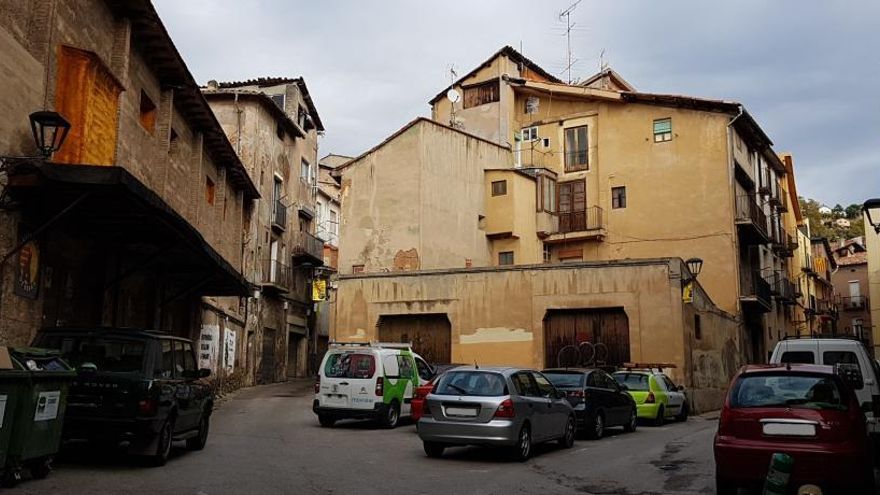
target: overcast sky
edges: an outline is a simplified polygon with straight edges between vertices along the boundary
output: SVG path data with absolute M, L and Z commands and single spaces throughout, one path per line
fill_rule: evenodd
M 746 0 L 730 1 L 582 0 L 573 13 L 572 47 L 577 61 L 572 76 L 584 78 L 596 72 L 603 48 L 606 61 L 640 91 L 683 94 L 743 102 L 774 142 L 776 151 L 793 151 L 799 193 L 831 205 L 853 203 L 880 196 L 880 0 Z M 319 153 L 358 155 L 419 115 L 431 115 L 427 101 L 448 84 L 450 65 L 463 75 L 504 45 L 523 47 L 524 55 L 564 79 L 565 53 L 564 25 L 557 16 L 571 1 L 408 1 L 154 0 L 156 7 L 192 73 L 202 85 L 209 79 L 238 80 L 262 76 L 304 76 L 326 129 Z

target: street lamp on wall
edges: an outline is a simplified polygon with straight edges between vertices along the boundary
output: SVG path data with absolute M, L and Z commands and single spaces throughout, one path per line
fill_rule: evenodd
M 874 229 L 876 233 L 880 234 L 880 197 L 866 200 L 863 206 L 863 209 L 867 217 L 868 222 Z
M 704 261 L 700 258 L 690 258 L 685 262 L 692 276 L 686 282 L 693 282 L 698 276 L 701 271 L 701 269 Z
M 30 114 L 29 119 L 35 143 L 41 154 L 44 158 L 48 158 L 60 149 L 64 142 L 70 130 L 71 125 L 66 119 L 56 112 L 50 111 L 38 111 Z

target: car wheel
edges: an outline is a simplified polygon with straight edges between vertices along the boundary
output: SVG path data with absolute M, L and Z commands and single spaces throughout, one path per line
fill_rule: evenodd
M 680 413 L 675 417 L 676 421 L 683 422 L 687 421 L 689 414 L 689 407 L 687 402 L 683 402 L 681 410 Z
M 395 428 L 399 422 L 400 408 L 399 404 L 394 400 L 387 409 L 384 417 L 382 421 L 382 426 L 386 428 L 391 429 Z
M 628 423 L 624 425 L 624 431 L 628 432 L 632 432 L 636 431 L 638 422 L 637 410 L 633 407 Z
M 597 412 L 593 417 L 589 427 L 588 426 L 587 434 L 590 439 L 596 440 L 601 439 L 604 435 L 604 430 L 605 426 L 603 413 Z
M 511 452 L 514 459 L 521 462 L 527 461 L 530 456 L 532 445 L 532 441 L 529 426 L 524 424 L 519 433 L 517 443 L 513 448 Z
M 11 466 L 4 469 L 3 474 L 1 479 L 0 477 L 0 485 L 6 488 L 12 488 L 18 485 L 21 480 L 21 470 L 16 466 Z
M 425 452 L 428 457 L 433 458 L 437 458 L 441 457 L 445 449 L 445 445 L 435 442 L 423 441 L 423 447 Z
M 654 426 L 663 426 L 665 423 L 665 410 L 663 405 L 660 405 L 658 409 L 656 418 L 654 420 Z
M 716 495 L 737 495 L 738 491 L 738 487 L 733 483 L 729 480 L 718 475 L 717 470 L 716 471 L 715 481 L 716 483 Z
M 574 444 L 576 432 L 576 422 L 574 416 L 569 416 L 562 437 L 560 437 L 558 441 L 559 445 L 563 448 L 571 448 Z
M 325 415 L 322 414 L 318 416 L 319 424 L 323 427 L 333 427 L 335 424 L 336 420 L 332 417 Z
M 173 418 L 168 418 L 163 424 L 158 436 L 156 451 L 150 458 L 150 463 L 154 466 L 161 466 L 165 465 L 170 454 L 173 439 L 174 423 Z
M 198 435 L 192 438 L 187 439 L 186 443 L 187 449 L 196 451 L 203 450 L 207 441 L 210 424 L 210 415 L 206 413 L 203 413 L 200 419 L 198 430 Z
M 50 474 L 52 470 L 52 466 L 53 458 L 50 456 L 35 461 L 31 463 L 28 467 L 31 474 L 35 479 L 44 479 Z

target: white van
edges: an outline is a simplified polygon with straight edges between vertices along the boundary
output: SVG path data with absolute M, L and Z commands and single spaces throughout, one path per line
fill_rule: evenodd
M 387 343 L 332 343 L 322 361 L 315 386 L 315 397 L 312 409 L 318 417 L 321 426 L 330 427 L 339 419 L 378 419 L 386 428 L 394 428 L 401 417 L 410 416 L 412 395 L 417 387 L 426 383 L 433 377 L 434 371 L 423 358 L 413 352 L 409 344 Z
M 770 360 L 771 364 L 790 363 L 802 363 L 827 365 L 846 364 L 857 365 L 862 375 L 863 386 L 855 390 L 857 396 L 868 419 L 868 429 L 874 435 L 880 434 L 880 427 L 878 427 L 878 408 L 880 408 L 880 366 L 877 361 L 873 359 L 864 345 L 858 340 L 842 338 L 793 338 L 778 342 L 773 352 Z

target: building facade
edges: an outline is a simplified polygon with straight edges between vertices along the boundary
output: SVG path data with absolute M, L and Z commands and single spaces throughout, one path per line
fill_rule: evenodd
M 863 217 L 865 228 L 865 242 L 867 262 L 868 282 L 868 305 L 872 322 L 880 322 L 880 233 L 876 232 L 871 226 L 867 214 L 863 213 Z M 874 324 L 872 330 L 873 343 L 880 343 L 880 325 Z
M 865 342 L 871 350 L 875 351 L 873 340 L 873 327 L 870 310 L 870 301 L 868 295 L 868 267 L 867 250 L 864 244 L 864 238 L 859 237 L 832 244 L 832 251 L 837 264 L 837 269 L 832 275 L 832 281 L 837 297 L 839 315 L 838 324 L 838 332 L 860 339 Z
M 247 347 L 254 365 L 248 370 L 251 383 L 269 383 L 289 378 L 308 376 L 311 369 L 309 353 L 310 336 L 316 331 L 312 303 L 312 284 L 315 268 L 323 264 L 323 241 L 316 236 L 317 138 L 323 127 L 301 78 L 266 78 L 240 82 L 209 82 L 203 93 L 263 198 L 254 204 L 253 213 L 246 218 L 246 235 L 243 247 L 243 271 L 257 290 L 248 302 Z
M 252 204 L 260 195 L 208 105 L 149 1 L 53 0 L 42 2 L 6 2 L 0 20 L 0 51 L 4 54 L 0 76 L 0 153 L 4 154 L 2 172 L 3 208 L 0 214 L 0 250 L 3 254 L 0 300 L 0 344 L 27 345 L 38 327 L 105 325 L 156 329 L 199 340 L 199 366 L 213 369 L 215 379 L 234 387 L 241 380 L 237 372 L 246 365 L 243 297 L 249 294 L 249 285 L 242 273 L 242 232 Z M 46 159 L 33 158 L 35 149 L 27 115 L 36 110 L 58 111 L 72 126 L 61 149 Z

